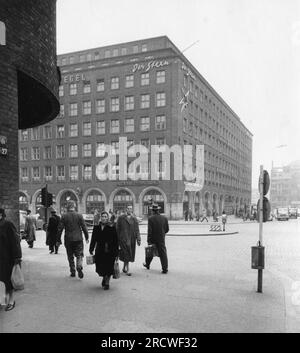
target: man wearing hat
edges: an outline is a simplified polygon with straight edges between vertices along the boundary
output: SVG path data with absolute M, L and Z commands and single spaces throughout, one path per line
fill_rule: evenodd
M 86 244 L 90 243 L 89 242 L 89 236 L 87 228 L 82 215 L 75 211 L 75 202 L 71 199 L 67 204 L 67 212 L 62 215 L 58 228 L 57 243 L 61 243 L 61 235 L 64 228 L 65 230 L 64 242 L 66 249 L 70 270 L 70 277 L 75 277 L 77 269 L 79 279 L 82 279 L 84 275 L 82 269 L 83 271 L 83 263 L 84 249 L 82 232 L 83 232 L 86 240 Z M 74 256 L 76 257 L 76 267 L 75 269 Z
M 49 247 L 50 254 L 52 254 L 55 250 L 55 254 L 58 254 L 58 251 L 60 243 L 57 242 L 57 240 L 58 226 L 60 221 L 60 217 L 56 214 L 56 212 L 53 208 L 51 211 L 51 215 L 48 222 L 46 239 L 46 243 Z
M 26 215 L 25 222 L 24 231 L 26 235 L 26 240 L 28 244 L 29 248 L 33 248 L 34 242 L 36 239 L 36 227 L 37 229 L 36 219 L 35 217 L 31 215 L 31 210 L 28 209 L 26 212 L 27 212 L 27 217 Z
M 169 229 L 168 219 L 164 216 L 159 214 L 160 207 L 155 203 L 153 203 L 151 209 L 152 209 L 153 215 L 149 217 L 148 222 L 148 234 L 147 241 L 148 245 L 154 244 L 157 248 L 161 263 L 162 269 L 162 273 L 165 274 L 168 272 L 168 263 L 167 252 L 165 244 L 165 234 L 168 233 Z M 150 270 L 150 266 L 153 256 L 147 257 L 143 266 Z

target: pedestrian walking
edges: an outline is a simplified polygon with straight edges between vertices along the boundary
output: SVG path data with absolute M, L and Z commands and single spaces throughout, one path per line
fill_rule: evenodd
M 120 251 L 119 256 L 120 261 L 124 262 L 122 271 L 131 277 L 131 273 L 129 271 L 129 262 L 134 262 L 135 260 L 136 242 L 140 247 L 141 240 L 138 222 L 136 218 L 133 214 L 132 205 L 128 205 L 126 210 L 126 214 L 119 215 L 116 225 L 117 232 Z
M 91 239 L 89 250 L 90 254 L 93 255 L 95 249 L 95 269 L 99 276 L 103 276 L 102 286 L 105 290 L 109 290 L 109 285 L 110 279 L 113 274 L 114 270 L 114 264 L 118 255 L 118 238 L 116 230 L 115 224 L 109 222 L 109 214 L 104 210 L 101 214 L 100 223 L 94 226 Z
M 167 250 L 165 244 L 165 234 L 168 233 L 169 229 L 168 219 L 164 216 L 159 214 L 160 207 L 156 204 L 152 204 L 152 210 L 153 214 L 148 220 L 148 231 L 147 242 L 149 246 L 153 244 L 156 246 L 160 260 L 162 269 L 162 273 L 165 274 L 168 272 L 168 263 Z M 145 258 L 145 263 L 142 265 L 148 269 L 149 269 L 153 258 L 153 255 Z
M 184 212 L 185 221 L 188 221 L 189 211 L 187 208 Z M 151 208 L 152 210 L 152 205 Z
M 188 212 L 188 216 L 190 222 L 191 221 L 193 220 L 193 215 L 191 207 Z
M 31 211 L 29 209 L 25 212 L 27 212 L 27 216 L 25 217 L 25 221 L 24 232 L 26 235 L 26 239 L 29 248 L 33 248 L 34 242 L 36 239 L 36 229 L 37 227 L 36 218 L 31 215 Z
M 93 224 L 94 225 L 98 225 L 100 220 L 100 214 L 98 210 L 99 209 L 95 209 L 94 211 Z
M 60 245 L 57 241 L 58 229 L 60 218 L 56 213 L 55 209 L 51 210 L 51 215 L 48 222 L 46 234 L 46 245 L 49 246 L 49 250 L 50 254 L 54 253 L 55 251 L 55 254 L 58 254 L 58 250 Z
M 222 220 L 223 227 L 223 231 L 225 231 L 225 226 L 227 222 L 227 216 L 225 210 L 223 210 L 221 218 Z
M 11 280 L 11 276 L 14 264 L 21 264 L 22 253 L 20 243 L 20 238 L 15 227 L 13 223 L 7 220 L 4 208 L 0 208 L 0 281 L 4 283 L 5 287 L 6 296 L 5 300 L 7 304 L 5 310 L 9 311 L 15 308 L 14 291 L 13 286 Z
M 204 222 L 203 221 L 205 218 L 208 223 L 208 221 L 206 209 L 203 209 L 202 214 L 202 218 L 200 222 Z
M 75 212 L 75 202 L 71 199 L 67 204 L 67 212 L 62 215 L 58 228 L 57 243 L 61 243 L 61 235 L 63 230 L 65 230 L 64 243 L 66 249 L 70 270 L 70 277 L 75 277 L 77 269 L 79 279 L 81 279 L 84 277 L 83 270 L 83 264 L 84 248 L 82 232 L 84 233 L 85 239 L 87 245 L 89 242 L 89 236 L 87 228 L 83 218 L 82 214 Z M 75 269 L 74 256 L 76 257 L 76 267 Z

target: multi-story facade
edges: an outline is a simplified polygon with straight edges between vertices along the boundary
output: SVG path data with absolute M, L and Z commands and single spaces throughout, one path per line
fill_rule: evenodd
M 150 198 L 159 203 L 164 213 L 172 219 L 182 218 L 184 209 L 191 208 L 195 214 L 205 208 L 210 212 L 215 208 L 220 214 L 224 207 L 228 213 L 251 203 L 252 145 L 252 135 L 234 112 L 168 38 L 164 36 L 60 55 L 58 61 L 62 74 L 62 83 L 60 87 L 61 114 L 52 122 L 33 129 L 20 131 L 20 201 L 34 209 L 40 206 L 40 190 L 47 182 L 49 191 L 55 195 L 56 208 L 61 212 L 68 198 L 75 199 L 80 212 L 92 213 L 94 209 L 121 209 L 131 203 L 137 216 L 146 215 Z M 148 147 L 152 145 L 182 146 L 193 145 L 191 164 L 196 162 L 195 145 L 204 145 L 204 179 L 202 185 L 173 179 L 178 166 L 171 157 L 170 165 L 170 180 L 162 180 L 167 172 L 165 163 L 158 163 L 156 178 L 150 177 L 150 163 L 144 163 L 136 171 L 144 180 L 123 180 L 120 175 L 119 152 L 125 151 L 119 144 L 119 137 L 126 137 L 128 146 L 139 144 Z M 117 164 L 113 169 L 116 180 L 99 180 L 96 174 L 98 162 L 104 159 L 103 145 L 112 145 L 117 156 Z M 128 163 L 137 157 L 128 156 Z
M 270 186 L 270 200 L 272 209 L 279 207 L 288 207 L 288 206 L 300 208 L 300 161 L 295 161 L 286 166 L 280 167 L 272 167 L 271 171 Z

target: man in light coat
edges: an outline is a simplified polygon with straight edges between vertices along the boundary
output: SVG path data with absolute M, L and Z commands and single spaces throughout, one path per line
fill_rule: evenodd
M 25 222 L 24 231 L 26 235 L 26 240 L 28 244 L 29 248 L 33 248 L 34 242 L 36 239 L 36 230 L 37 226 L 36 219 L 34 216 L 30 215 L 31 213 L 31 211 L 29 209 L 25 212 L 27 212 L 27 217 L 26 215 Z
M 83 271 L 83 264 L 84 248 L 82 232 L 84 233 L 85 239 L 87 245 L 89 242 L 89 236 L 87 228 L 82 215 L 75 211 L 75 201 L 69 200 L 67 206 L 67 213 L 63 214 L 60 221 L 58 228 L 57 239 L 57 244 L 61 243 L 61 235 L 63 230 L 65 230 L 64 242 L 67 254 L 70 270 L 70 277 L 75 277 L 76 273 L 75 269 L 74 256 L 76 257 L 76 269 L 78 273 L 78 276 L 81 280 L 84 276 Z

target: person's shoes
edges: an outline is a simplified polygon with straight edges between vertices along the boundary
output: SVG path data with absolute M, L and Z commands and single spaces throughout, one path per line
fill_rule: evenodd
M 163 274 L 167 274 L 168 272 L 168 270 L 162 270 L 161 273 Z
M 127 276 L 131 276 L 132 274 L 129 272 L 126 273 Z
M 54 251 L 50 251 L 50 254 L 54 253 Z
M 75 272 L 71 272 L 70 277 L 75 277 L 76 275 L 76 273 Z
M 10 303 L 8 304 L 7 305 L 5 309 L 5 311 L 9 311 L 14 309 L 15 305 L 15 300 L 11 305 Z
M 56 252 L 55 250 L 55 254 L 58 254 L 57 250 Z
M 122 271 L 122 272 L 126 274 L 128 271 L 123 268 Z
M 81 280 L 84 276 L 82 269 L 79 269 L 78 272 L 78 276 Z
M 105 279 L 103 277 L 102 284 L 101 282 L 103 289 L 105 286 Z
M 104 290 L 109 290 L 109 285 L 107 284 L 104 285 Z
M 150 268 L 150 266 L 145 263 L 143 263 L 143 265 L 148 271 Z

